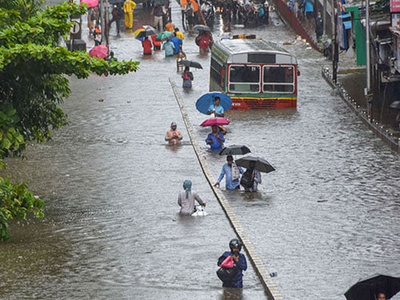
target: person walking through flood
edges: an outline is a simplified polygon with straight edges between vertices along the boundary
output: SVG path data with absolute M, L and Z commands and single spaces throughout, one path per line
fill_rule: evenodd
M 170 145 L 180 144 L 180 143 L 183 138 L 182 134 L 181 133 L 177 128 L 177 124 L 174 122 L 172 122 L 170 128 L 170 130 L 168 130 L 165 136 L 165 141 L 168 141 Z
M 195 43 L 199 46 L 199 50 L 200 54 L 204 54 L 208 52 L 211 47 L 213 43 L 212 37 L 210 32 L 206 31 L 200 31 L 198 35 L 195 39 Z
M 323 28 L 323 20 L 321 14 L 321 12 L 319 12 L 318 11 L 317 16 L 315 19 L 315 31 L 316 35 L 317 43 L 321 43 L 322 42 Z
M 232 239 L 229 244 L 230 251 L 225 252 L 220 256 L 216 265 L 220 266 L 223 261 L 229 256 L 231 256 L 234 262 L 234 267 L 237 271 L 230 281 L 223 282 L 223 287 L 232 288 L 243 288 L 243 271 L 247 271 L 247 262 L 246 258 L 244 254 L 240 253 L 242 247 L 242 243 L 237 239 Z
M 136 7 L 136 3 L 132 0 L 126 0 L 124 3 L 123 8 L 125 15 L 125 25 L 126 29 L 133 29 L 133 14 L 134 10 Z
M 214 114 L 214 117 L 224 117 L 225 110 L 224 109 L 220 104 L 220 97 L 215 97 L 213 104 L 212 103 L 208 109 L 207 114 L 210 115 Z
M 192 87 L 192 83 L 193 79 L 194 79 L 193 74 L 188 66 L 186 66 L 182 74 L 183 84 L 183 88 L 190 88 Z
M 143 41 L 142 42 L 143 51 L 143 55 L 152 55 L 152 45 L 151 41 L 147 38 L 149 37 L 145 37 Z
M 213 125 L 212 128 L 212 132 L 208 134 L 208 135 L 205 141 L 206 141 L 206 144 L 210 146 L 210 150 L 221 150 L 225 141 L 225 138 L 223 134 L 218 130 L 218 126 L 217 125 Z
M 164 14 L 162 6 L 160 4 L 156 4 L 152 11 L 152 15 L 154 16 L 154 28 L 157 29 L 158 32 L 162 32 L 164 27 L 163 24 L 163 16 Z
M 161 43 L 162 45 L 161 41 L 157 41 L 156 38 L 157 35 L 151 35 L 152 45 L 153 43 L 153 49 L 156 50 L 161 50 Z
M 112 23 L 114 22 L 116 23 L 117 35 L 120 35 L 120 21 L 123 15 L 123 12 L 120 6 L 114 5 L 111 13 L 112 17 L 108 24 L 108 31 L 110 31 Z
M 196 192 L 191 191 L 192 183 L 190 180 L 185 180 L 183 184 L 183 191 L 180 192 L 178 196 L 178 205 L 181 207 L 180 212 L 181 215 L 191 215 L 196 211 L 195 206 L 195 201 L 197 201 L 201 206 L 205 207 L 207 205 L 206 204 L 200 197 Z
M 243 173 L 242 178 L 248 175 L 250 180 L 249 180 L 251 184 L 249 186 L 245 187 L 245 192 L 257 192 L 258 190 L 258 184 L 261 184 L 262 181 L 261 176 L 261 172 L 256 169 L 255 168 L 255 163 L 254 161 L 250 161 L 249 166 L 249 168 Z
M 227 159 L 227 163 L 224 164 L 221 171 L 216 183 L 214 185 L 215 187 L 219 187 L 221 182 L 225 175 L 226 189 L 229 190 L 240 189 L 240 174 L 244 174 L 244 170 L 241 167 L 236 165 L 234 162 L 233 157 L 232 155 L 228 155 L 226 161 Z
M 175 47 L 173 43 L 170 41 L 168 40 L 163 43 L 162 50 L 166 51 L 165 52 L 165 57 L 172 56 L 174 55 Z

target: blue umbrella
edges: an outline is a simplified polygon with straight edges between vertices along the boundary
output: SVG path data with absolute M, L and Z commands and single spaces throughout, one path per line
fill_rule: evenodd
M 223 93 L 217 92 L 208 92 L 210 93 L 203 94 L 196 102 L 196 107 L 198 111 L 206 115 L 209 108 L 214 102 L 215 97 L 219 97 L 220 99 L 220 104 L 224 109 L 226 112 L 231 107 L 232 103 L 232 102 L 231 98 L 227 95 Z

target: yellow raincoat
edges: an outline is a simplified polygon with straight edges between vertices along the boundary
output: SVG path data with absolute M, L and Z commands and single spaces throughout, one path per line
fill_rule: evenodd
M 124 3 L 123 9 L 125 14 L 125 25 L 126 29 L 132 29 L 133 27 L 133 12 L 136 6 L 136 4 L 134 1 L 130 0 L 126 0 Z

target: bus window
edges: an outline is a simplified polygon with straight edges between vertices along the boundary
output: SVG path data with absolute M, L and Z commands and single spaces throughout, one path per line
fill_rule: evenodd
M 264 74 L 263 79 L 264 83 L 263 88 L 264 92 L 279 92 L 294 93 L 294 70 L 293 66 L 264 66 Z
M 228 79 L 229 83 L 229 90 L 233 92 L 247 92 L 260 93 L 260 66 L 254 65 L 242 66 L 244 65 L 231 65 L 229 68 L 229 75 Z
M 216 60 L 212 59 L 211 60 L 211 71 L 210 75 L 214 82 L 218 83 L 219 86 L 222 90 L 224 86 L 224 67 L 217 62 Z M 215 87 L 214 89 L 216 89 Z

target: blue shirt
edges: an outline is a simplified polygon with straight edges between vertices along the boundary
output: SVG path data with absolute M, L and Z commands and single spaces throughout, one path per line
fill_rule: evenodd
M 170 56 L 174 55 L 174 44 L 172 42 L 168 41 L 164 43 L 162 49 L 165 50 L 165 56 Z
M 219 140 L 213 133 L 209 133 L 205 141 L 210 147 L 211 150 L 221 150 L 223 145 L 223 141 L 224 143 L 225 141 L 224 135 L 220 132 L 217 133 L 217 134 L 220 138 Z M 212 140 L 212 143 L 209 142 L 209 140 Z
M 226 174 L 225 182 L 226 180 L 226 189 L 228 190 L 232 190 L 237 188 L 240 184 L 240 180 L 238 179 L 232 180 L 232 167 L 229 166 L 228 163 L 225 163 L 222 168 L 221 172 L 217 180 L 218 183 L 220 183 Z M 239 171 L 242 175 L 244 172 L 244 171 L 239 165 L 238 167 Z
M 216 111 L 214 112 L 221 115 L 225 112 L 223 107 L 220 105 L 217 107 L 213 106 L 215 105 L 213 103 L 208 109 L 209 113 L 210 112 Z
M 181 48 L 179 47 L 183 44 L 181 39 L 177 38 L 178 37 L 174 37 L 169 40 L 169 41 L 173 43 L 174 45 L 175 51 L 178 55 L 179 53 Z

